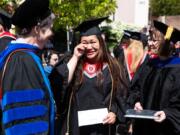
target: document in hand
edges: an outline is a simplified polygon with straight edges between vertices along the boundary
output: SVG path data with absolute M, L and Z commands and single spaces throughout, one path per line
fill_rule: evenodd
M 137 111 L 133 109 L 128 109 L 126 112 L 125 117 L 129 118 L 133 118 L 146 119 L 154 119 L 157 118 L 153 115 L 157 112 L 153 110 L 147 110 Z
M 107 108 L 102 108 L 100 109 L 94 109 L 90 110 L 78 111 L 78 119 L 79 127 L 84 126 L 98 124 L 103 123 L 103 119 L 108 115 L 108 111 Z

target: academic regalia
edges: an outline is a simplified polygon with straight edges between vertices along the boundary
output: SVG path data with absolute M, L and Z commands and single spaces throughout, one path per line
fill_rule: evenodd
M 4 33 L 0 34 L 0 52 L 1 52 L 7 47 L 8 43 L 11 43 L 9 42 L 16 39 L 15 36 L 8 32 L 2 32 Z
M 11 43 L 7 49 L 2 53 L 7 56 L 11 53 L 19 49 L 27 49 L 24 51 L 18 51 L 13 54 L 8 61 L 3 80 L 2 85 L 3 98 L 2 99 L 2 118 L 3 134 L 9 134 L 13 135 L 18 134 L 51 134 L 53 127 L 53 120 L 49 117 L 53 116 L 51 108 L 54 108 L 54 100 L 52 103 L 52 99 L 49 87 L 46 83 L 47 79 L 43 70 L 43 68 L 40 62 L 41 62 L 40 58 L 34 53 L 39 50 L 38 48 L 28 44 L 20 43 Z M 40 67 L 36 66 L 39 64 Z
M 102 71 L 104 78 L 102 88 L 97 87 L 97 78 L 96 74 L 90 74 L 85 71 L 83 71 L 83 77 L 84 79 L 82 84 L 79 89 L 75 91 L 72 102 L 70 116 L 70 134 L 73 135 L 108 135 L 108 126 L 102 125 L 102 124 L 91 126 L 87 126 L 80 128 L 79 129 L 78 124 L 77 111 L 93 109 L 106 108 L 108 108 L 109 104 L 111 87 L 112 84 L 109 72 L 107 65 L 104 65 L 103 71 Z M 124 122 L 123 113 L 125 108 L 123 108 L 124 102 L 120 93 L 119 93 L 113 101 L 112 105 L 112 109 L 111 111 L 115 113 L 117 115 L 118 121 L 123 122 Z M 62 115 L 60 115 L 61 119 L 59 125 L 57 129 L 60 130 L 61 134 L 65 134 L 67 127 L 66 128 L 67 117 L 67 113 L 68 101 L 70 97 L 71 96 L 67 96 L 67 99 L 64 99 L 64 103 L 60 104 L 63 106 L 60 106 Z M 63 64 L 63 65 L 56 67 L 56 72 L 55 69 L 51 75 L 51 79 L 57 82 L 57 78 L 55 76 L 63 77 L 61 78 L 66 78 L 63 82 L 62 80 L 60 85 L 68 83 L 64 81 L 67 80 L 68 70 L 66 64 Z M 62 92 L 65 98 L 65 95 L 69 95 L 68 90 L 63 92 Z M 57 100 L 57 101 L 62 99 L 62 93 L 60 98 L 59 96 Z M 116 91 L 123 91 L 123 87 L 122 89 Z
M 180 100 L 180 83 L 179 79 L 180 75 L 179 69 L 180 71 L 180 65 L 171 64 L 170 65 L 171 61 L 175 61 L 176 58 L 171 58 L 165 61 L 162 61 L 157 58 L 156 59 L 152 59 L 145 65 L 144 66 L 140 72 L 136 72 L 139 77 L 136 81 L 131 88 L 131 95 L 129 99 L 129 100 L 133 105 L 136 101 L 140 101 L 142 105 L 143 109 L 157 110 L 157 111 L 161 110 L 165 111 L 166 116 L 167 118 L 162 123 L 158 123 L 152 120 L 135 120 L 134 126 L 133 135 L 179 135 L 180 133 L 180 124 L 179 126 L 180 118 L 180 112 L 179 110 L 180 104 L 179 105 Z
M 28 43 L 22 38 L 20 38 L 15 41 L 12 41 L 4 51 L 0 55 L 0 69 L 2 74 L 5 66 L 6 67 L 5 71 L 2 75 L 3 79 L 1 84 L 3 89 L 0 91 L 2 95 L 1 105 L 2 117 L 2 133 L 6 135 L 18 135 L 27 134 L 54 135 L 54 127 L 55 111 L 55 107 L 53 97 L 49 83 L 49 81 L 45 74 L 40 58 L 35 54 L 39 51 L 37 43 L 33 45 Z M 38 25 L 38 22 L 40 22 L 47 18 L 51 13 L 49 9 L 49 0 L 25 0 L 16 10 L 12 18 L 12 24 L 25 31 L 28 29 L 29 31 L 34 26 Z M 7 59 L 7 64 L 5 63 Z M 11 56 L 10 58 L 7 56 Z
M 141 119 L 135 119 L 133 127 L 133 135 L 179 135 L 180 133 L 180 79 L 179 81 L 180 75 L 180 59 L 176 57 L 169 57 L 164 60 L 159 58 L 150 59 L 147 63 L 143 65 L 143 68 L 137 72 L 137 78 L 131 86 L 130 95 L 128 99 L 128 103 L 130 103 L 133 107 L 136 102 L 140 102 L 144 110 L 145 109 L 159 111 L 164 111 L 166 116 L 165 120 L 159 123 L 153 120 Z M 175 43 L 180 36 L 180 32 L 172 29 L 170 35 L 164 39 L 171 41 Z M 154 25 L 159 31 L 163 31 L 160 29 L 165 26 L 163 23 L 155 22 Z M 168 29 L 167 25 L 165 29 Z
M 57 105 L 57 109 L 60 113 L 60 117 L 57 123 L 57 129 L 58 135 L 64 135 L 68 129 L 69 126 L 69 134 L 72 135 L 109 135 L 109 125 L 98 124 L 86 126 L 78 127 L 78 111 L 105 108 L 109 109 L 112 82 L 109 70 L 107 63 L 94 63 L 98 68 L 94 70 L 85 65 L 91 65 L 86 60 L 82 58 L 79 64 L 82 64 L 82 68 L 78 74 L 76 71 L 73 79 L 77 79 L 82 75 L 82 83 L 78 86 L 74 84 L 74 80 L 69 84 L 67 83 L 69 73 L 66 62 L 61 62 L 58 64 L 56 66 L 49 77 L 53 88 L 55 93 L 55 97 Z M 114 113 L 117 117 L 117 123 L 121 122 L 125 122 L 123 115 L 125 111 L 125 106 L 123 94 L 122 94 L 126 88 L 122 85 L 119 89 L 116 90 L 116 94 L 113 94 L 112 102 L 112 106 L 109 111 Z M 77 27 L 76 30 L 80 31 L 80 35 L 83 36 L 97 35 L 101 35 L 100 29 L 97 25 L 108 17 L 87 21 L 84 22 Z M 97 74 L 100 70 L 102 74 L 103 80 L 102 85 L 98 85 L 97 78 Z M 115 129 L 116 124 L 112 124 L 110 135 L 114 135 Z M 78 65 L 77 69 L 80 67 Z M 69 113 L 69 118 L 68 116 Z
M 47 78 L 51 72 L 53 68 L 53 67 L 49 65 L 45 65 L 47 66 L 44 66 L 44 70 L 46 74 Z
M 146 54 L 142 62 L 139 66 L 131 81 L 129 85 L 130 86 L 134 84 L 134 82 L 136 82 L 139 78 L 139 74 L 137 73 L 142 71 L 140 70 L 143 70 L 145 64 L 146 65 L 148 63 L 149 59 L 154 59 L 149 56 L 151 55 Z
M 0 8 L 0 23 L 3 27 L 5 32 L 6 31 L 9 30 L 11 27 L 11 19 L 12 15 L 11 15 L 4 10 Z
M 132 59 L 134 54 L 130 51 L 127 51 L 127 48 L 131 46 L 127 43 L 122 43 L 124 44 L 121 44 L 114 49 L 115 56 L 119 61 L 121 63 L 124 65 L 124 69 L 128 80 L 130 84 L 133 79 L 135 75 L 135 72 L 131 70 L 132 63 Z M 142 42 L 143 46 L 146 46 L 147 44 L 147 37 L 146 35 L 139 32 L 130 31 L 126 30 L 124 30 L 124 34 L 122 38 L 122 40 L 128 40 L 132 39 L 133 40 L 137 40 Z M 140 65 L 149 59 L 149 56 L 145 50 L 144 49 L 143 54 L 139 54 L 138 63 L 137 68 L 136 66 L 136 71 L 142 66 Z
M 50 16 L 52 12 L 51 11 L 49 8 L 49 0 L 25 0 L 25 2 L 24 2 L 18 7 L 13 15 L 12 20 L 13 25 L 17 26 L 18 28 L 26 30 L 27 28 L 31 28 L 39 23 L 49 16 Z
M 169 26 L 161 22 L 154 20 L 153 24 L 154 22 L 154 27 L 160 31 L 161 33 L 165 35 L 164 38 L 174 43 L 174 44 L 178 41 L 180 40 L 180 31 L 177 29 L 171 26 Z
M 4 50 L 9 42 L 12 40 L 15 40 L 16 39 L 14 35 L 9 32 L 5 31 L 8 30 L 9 30 L 11 26 L 11 16 L 5 12 L 6 11 L 0 9 L 0 25 L 2 25 L 4 29 L 4 32 L 0 33 L 0 52 Z

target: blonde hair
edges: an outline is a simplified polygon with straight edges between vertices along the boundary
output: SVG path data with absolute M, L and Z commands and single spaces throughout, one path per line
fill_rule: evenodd
M 130 66 L 130 70 L 134 72 L 136 72 L 138 66 L 140 62 L 144 55 L 144 51 L 143 44 L 141 41 L 131 39 L 130 42 L 129 46 L 128 47 L 125 52 L 125 56 L 127 60 L 128 53 L 131 53 L 132 58 L 132 62 Z

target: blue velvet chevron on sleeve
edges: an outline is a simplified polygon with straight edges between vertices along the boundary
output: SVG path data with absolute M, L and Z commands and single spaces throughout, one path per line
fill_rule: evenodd
M 38 119 L 39 117 L 43 117 L 47 114 L 48 110 L 47 106 L 39 103 L 39 101 L 43 100 L 44 96 L 44 94 L 43 90 L 39 89 L 30 89 L 28 90 L 27 90 L 7 91 L 4 95 L 2 101 L 3 115 L 2 119 L 2 123 L 6 126 L 5 131 L 4 131 L 6 135 L 14 135 L 35 134 L 48 131 L 49 125 L 48 121 L 42 121 L 42 119 Z

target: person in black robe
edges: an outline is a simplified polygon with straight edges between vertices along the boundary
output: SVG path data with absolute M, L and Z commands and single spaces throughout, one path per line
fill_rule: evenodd
M 136 72 L 141 66 L 141 64 L 147 61 L 149 57 L 146 50 L 148 38 L 145 34 L 138 32 L 134 31 L 124 30 L 124 33 L 120 43 L 119 44 L 119 45 L 114 48 L 113 51 L 115 58 L 117 58 L 119 62 L 123 64 L 124 65 L 124 69 L 128 80 L 129 80 L 129 84 L 130 84 L 134 77 Z
M 76 30 L 80 31 L 81 39 L 80 44 L 75 47 L 73 56 L 66 62 L 58 64 L 52 72 L 50 76 L 50 79 L 52 83 L 52 87 L 56 87 L 54 91 L 55 93 L 60 92 L 59 96 L 56 96 L 56 102 L 62 102 L 61 106 L 58 105 L 57 107 L 60 112 L 60 117 L 57 122 L 58 128 L 57 126 L 58 133 L 56 134 L 62 135 L 66 134 L 75 135 L 115 135 L 115 127 L 116 123 L 125 121 L 123 115 L 125 111 L 125 98 L 127 86 L 123 76 L 122 70 L 119 65 L 117 61 L 111 56 L 106 47 L 99 28 L 97 25 L 107 18 L 106 17 L 93 20 L 86 21 L 79 25 Z M 100 109 L 104 108 L 108 109 L 108 114 L 104 118 L 100 124 L 96 124 L 83 126 L 79 126 L 78 117 L 78 112 L 81 111 L 95 109 Z M 62 86 L 62 83 L 64 87 L 58 90 L 56 86 Z M 57 81 L 62 79 L 64 81 Z
M 149 61 L 145 64 L 141 70 L 137 72 L 138 77 L 131 87 L 130 91 L 130 95 L 128 98 L 128 102 L 133 105 L 135 110 L 140 111 L 144 109 L 153 110 L 158 111 L 154 114 L 155 118 L 154 120 L 142 119 L 135 119 L 133 127 L 133 135 L 180 135 L 180 80 L 179 82 L 180 74 L 180 59 L 176 57 L 171 56 L 172 43 L 175 44 L 180 38 L 180 31 L 174 28 L 168 26 L 158 21 L 154 21 L 154 27 L 157 28 L 153 30 L 154 35 L 159 35 L 159 37 L 153 36 L 154 43 L 159 44 L 158 53 L 158 58 L 149 59 Z M 162 40 L 154 40 L 158 38 Z
M 9 32 L 9 30 L 11 27 L 11 16 L 3 10 L 1 8 L 0 11 L 0 52 L 4 50 L 7 46 L 9 42 L 16 39 L 14 35 Z
M 117 57 L 118 62 L 123 64 L 124 66 L 124 72 L 128 81 L 128 86 L 132 85 L 138 78 L 136 74 L 136 72 L 142 68 L 144 64 L 148 61 L 149 57 L 148 53 L 147 55 L 147 50 L 146 50 L 148 38 L 145 34 L 138 32 L 134 31 L 124 30 L 124 33 L 122 38 L 120 44 L 113 49 L 113 52 L 116 59 Z M 122 131 L 122 127 L 125 129 L 126 126 L 127 132 L 129 132 L 130 135 L 132 131 L 132 124 L 131 120 L 127 120 L 127 121 L 126 125 L 120 125 L 123 127 L 118 126 Z M 135 69 L 133 71 L 131 67 L 135 67 Z
M 46 42 L 53 35 L 52 30 L 54 15 L 49 8 L 49 0 L 26 0 L 18 7 L 12 18 L 12 23 L 19 29 L 18 34 L 21 36 L 16 40 L 11 42 L 5 50 L 1 53 L 0 62 L 0 68 L 2 72 L 1 78 L 2 82 L 0 83 L 1 89 L 2 99 L 1 99 L 2 127 L 1 134 L 6 135 L 21 135 L 26 134 L 37 135 L 54 135 L 55 104 L 54 103 L 53 95 L 50 88 L 49 81 L 44 72 L 41 60 L 37 55 L 39 51 L 43 48 Z

